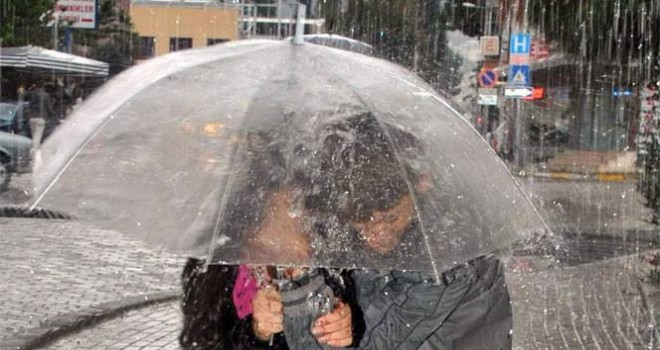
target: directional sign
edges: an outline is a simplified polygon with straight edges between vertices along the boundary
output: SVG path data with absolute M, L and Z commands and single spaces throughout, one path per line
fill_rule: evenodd
M 533 94 L 533 88 L 529 87 L 508 87 L 508 85 L 505 89 L 505 97 L 514 98 L 522 98 L 530 96 Z
M 497 83 L 497 73 L 492 69 L 482 69 L 480 73 L 478 75 L 478 82 L 481 88 L 490 88 L 494 87 Z

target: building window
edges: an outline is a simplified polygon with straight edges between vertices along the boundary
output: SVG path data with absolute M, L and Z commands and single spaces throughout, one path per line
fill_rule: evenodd
M 219 38 L 210 38 L 212 39 L 207 39 L 207 46 L 210 46 L 227 42 L 229 41 L 229 39 Z
M 170 52 L 171 52 L 188 49 L 192 48 L 192 38 L 175 37 L 171 37 L 170 40 Z
M 139 37 L 138 42 L 136 55 L 136 59 L 142 60 L 143 59 L 147 59 L 151 58 L 155 56 L 155 37 Z

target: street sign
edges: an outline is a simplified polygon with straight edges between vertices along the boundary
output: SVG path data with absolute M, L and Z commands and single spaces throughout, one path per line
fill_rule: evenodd
M 482 54 L 485 56 L 497 56 L 500 54 L 499 41 L 499 36 L 482 36 L 480 40 L 481 44 Z
M 529 56 L 531 49 L 531 35 L 526 33 L 516 33 L 511 35 L 510 52 L 511 55 L 525 55 Z
M 530 96 L 533 94 L 533 88 L 529 87 L 511 87 L 507 86 L 506 88 L 505 86 L 505 97 L 514 98 L 522 98 Z
M 507 87 L 513 87 L 528 88 L 531 84 L 531 78 L 529 62 L 530 62 L 531 42 L 531 38 L 530 34 L 524 33 L 515 33 L 511 35 L 509 50 L 510 48 L 509 63 L 509 74 L 507 83 Z M 514 96 L 517 97 L 526 97 L 524 96 Z
M 58 0 L 55 6 L 57 11 L 61 11 L 59 17 L 58 21 L 62 23 L 70 23 L 70 28 L 74 28 L 95 29 L 97 25 L 96 21 L 97 19 L 98 0 Z
M 538 60 L 548 58 L 550 53 L 549 54 L 549 49 L 547 43 L 542 39 L 533 39 L 531 45 L 531 51 L 530 55 L 532 60 Z
M 633 94 L 633 90 L 630 88 L 614 88 L 612 92 L 612 96 L 615 97 L 632 96 Z
M 530 73 L 530 69 L 529 65 L 511 65 L 509 71 L 510 73 L 507 84 L 509 86 L 513 86 L 526 87 L 531 84 Z
M 534 87 L 532 90 L 532 95 L 529 96 L 524 98 L 524 100 L 530 100 L 528 101 L 535 100 L 540 100 L 545 98 L 545 88 L 541 87 Z
M 482 69 L 478 75 L 478 82 L 480 87 L 485 88 L 490 88 L 494 87 L 497 83 L 498 79 L 497 78 L 497 73 L 492 69 Z
M 496 89 L 491 89 L 485 88 L 487 89 L 478 89 L 478 95 L 477 104 L 482 105 L 497 106 L 498 102 L 498 90 Z

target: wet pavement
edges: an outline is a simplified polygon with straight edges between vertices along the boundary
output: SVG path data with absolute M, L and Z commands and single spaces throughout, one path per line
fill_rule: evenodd
M 0 285 L 0 349 L 9 349 L 29 343 L 65 325 L 95 314 L 102 314 L 144 299 L 179 293 L 179 273 L 183 262 L 182 258 L 147 246 L 116 232 L 91 228 L 80 223 L 57 220 L 29 219 L 0 219 L 0 264 L 3 268 L 3 281 Z
M 0 283 L 0 349 L 12 349 L 30 344 L 52 349 L 177 349 L 176 339 L 180 320 L 178 301 L 171 299 L 179 293 L 179 276 L 183 258 L 146 245 L 120 233 L 92 228 L 81 223 L 52 220 L 26 219 L 0 219 L 0 264 L 6 268 L 4 283 Z M 568 250 L 551 259 L 543 256 L 520 253 L 508 260 L 508 277 L 515 311 L 514 340 L 517 349 L 653 349 L 658 347 L 652 331 L 657 329 L 651 313 L 654 309 L 640 289 L 639 281 L 646 273 L 642 267 L 649 265 L 636 256 L 622 256 L 655 248 L 658 229 L 647 220 L 649 212 L 635 194 L 631 183 L 583 183 L 548 181 L 527 181 L 526 187 L 537 199 L 545 216 L 550 218 L 554 229 L 560 233 Z M 11 190 L 0 197 L 0 203 L 16 203 L 24 200 L 22 190 Z M 140 303 L 140 299 L 163 298 L 167 301 L 150 305 Z M 569 234 L 577 224 L 589 231 L 581 235 Z M 75 323 L 98 314 L 93 324 Z M 570 205 L 567 198 L 581 198 L 582 202 Z M 42 342 L 49 334 L 55 336 L 53 342 Z
M 508 277 L 514 306 L 514 349 L 656 349 L 652 335 L 652 325 L 645 309 L 633 274 L 638 258 L 634 257 L 620 258 L 569 268 L 556 268 L 555 263 L 536 257 L 516 257 L 509 261 Z M 169 302 L 158 305 L 128 312 L 122 316 L 52 343 L 46 349 L 58 350 L 73 349 L 178 349 L 176 338 L 180 328 L 179 302 Z

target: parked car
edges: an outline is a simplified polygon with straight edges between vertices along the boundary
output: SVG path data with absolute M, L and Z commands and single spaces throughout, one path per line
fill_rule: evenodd
M 8 187 L 13 173 L 25 173 L 31 171 L 31 154 L 32 140 L 24 136 L 0 131 L 0 191 L 5 191 Z
M 31 137 L 31 131 L 29 125 L 28 119 L 25 117 L 23 112 L 27 104 L 26 102 L 21 103 L 17 102 L 0 102 L 0 131 Z

